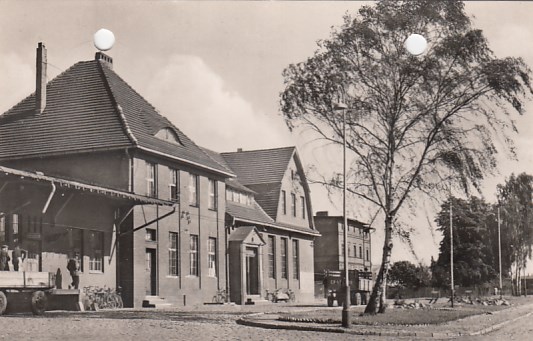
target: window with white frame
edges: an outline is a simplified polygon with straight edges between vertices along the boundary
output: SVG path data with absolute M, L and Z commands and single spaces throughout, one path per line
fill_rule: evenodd
M 208 276 L 213 277 L 217 277 L 217 267 L 216 238 L 209 238 L 208 241 Z
M 268 236 L 268 270 L 269 278 L 276 278 L 275 274 L 276 270 L 275 265 L 275 237 L 273 236 Z
M 157 193 L 156 172 L 156 166 L 155 164 L 150 162 L 146 162 L 146 195 L 152 197 L 156 197 Z
M 169 249 L 168 247 L 169 253 L 169 276 L 179 276 L 179 268 L 178 264 L 179 257 L 178 259 L 179 252 L 178 247 L 179 249 L 179 242 L 178 233 L 174 232 L 169 232 Z
M 89 261 L 89 272 L 104 272 L 103 261 L 104 237 L 104 233 L 100 231 L 89 231 L 89 242 L 90 246 L 88 251 Z
M 170 181 L 169 185 L 170 193 L 170 200 L 173 201 L 177 201 L 179 196 L 179 172 L 177 169 L 169 168 L 170 174 Z
M 12 214 L 11 217 L 11 232 L 10 230 L 11 236 L 10 235 L 11 240 L 15 243 L 18 243 L 19 241 L 19 215 L 17 214 Z
M 0 244 L 2 244 L 3 245 L 6 241 L 6 230 L 5 217 L 1 211 L 0 213 Z
M 296 195 L 293 193 L 291 193 L 291 208 L 292 214 L 295 218 L 296 216 Z
M 300 278 L 300 269 L 299 248 L 299 241 L 297 240 L 293 240 L 292 243 L 293 248 L 292 252 L 293 266 L 293 279 L 299 280 Z
M 281 193 L 281 201 L 283 215 L 287 213 L 286 200 L 286 191 L 282 190 Z
M 197 175 L 190 173 L 189 176 L 189 205 L 192 206 L 198 206 L 198 175 Z
M 301 210 L 302 218 L 305 219 L 306 217 L 306 211 L 305 198 L 304 196 L 300 196 Z
M 288 259 L 287 255 L 288 249 L 288 239 L 286 238 L 281 238 L 281 250 L 280 254 L 281 258 L 281 278 L 286 279 L 288 278 Z
M 208 208 L 212 210 L 216 210 L 217 208 L 217 183 L 215 180 L 209 179 L 209 199 Z
M 190 269 L 189 274 L 192 276 L 199 276 L 198 252 L 199 243 L 198 239 L 198 235 L 195 235 L 191 234 L 190 236 L 190 240 L 189 261 Z

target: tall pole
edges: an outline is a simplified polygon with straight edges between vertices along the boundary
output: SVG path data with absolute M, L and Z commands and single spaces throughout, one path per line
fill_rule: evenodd
M 502 298 L 502 263 L 501 254 L 502 256 L 501 249 L 501 228 L 500 211 L 500 207 L 498 204 L 497 210 L 498 230 L 498 241 L 499 261 L 499 286 L 500 298 Z
M 348 221 L 346 213 L 346 187 L 347 189 L 346 180 L 346 108 L 345 104 L 342 111 L 343 117 L 343 185 L 343 221 L 344 227 L 343 234 L 344 246 L 343 244 L 344 252 L 344 275 L 345 297 L 343 301 L 342 320 L 342 326 L 346 328 L 350 328 L 350 316 L 349 312 L 350 304 L 350 288 L 349 281 L 348 258 L 348 242 L 347 238 L 348 234 Z
M 451 186 L 450 188 L 450 209 L 449 207 L 450 215 L 450 253 L 451 259 L 450 263 L 451 283 L 451 303 L 452 309 L 454 306 L 454 260 L 453 239 L 453 220 L 452 205 Z

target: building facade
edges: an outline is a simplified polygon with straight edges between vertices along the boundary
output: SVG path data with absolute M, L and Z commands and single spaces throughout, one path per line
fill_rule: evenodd
M 84 197 L 79 203 L 73 199 L 59 207 L 62 216 L 73 216 L 74 221 L 61 223 L 69 232 L 68 241 L 59 239 L 54 241 L 62 247 L 48 255 L 43 254 L 42 270 L 55 272 L 58 267 L 66 274 L 66 257 L 69 252 L 84 250 L 88 263 L 94 258 L 86 253 L 94 250 L 86 243 L 92 243 L 92 231 L 89 237 L 78 231 L 89 225 L 102 249 L 97 252 L 109 255 L 115 253 L 119 264 L 114 265 L 104 258 L 101 263 L 109 266 L 94 265 L 84 268 L 80 285 L 95 285 L 122 288 L 125 306 L 137 307 L 155 297 L 163 297 L 175 304 L 195 304 L 210 301 L 217 290 L 225 287 L 225 246 L 224 242 L 225 204 L 225 179 L 234 176 L 232 172 L 211 159 L 207 154 L 158 112 L 113 71 L 113 60 L 99 51 L 94 60 L 77 63 L 46 84 L 46 49 L 40 43 L 37 52 L 37 91 L 0 116 L 0 164 L 10 168 L 57 178 L 74 180 L 80 183 L 130 194 L 143 199 L 132 205 L 112 209 L 101 200 L 91 201 Z M 28 211 L 29 206 L 2 208 L 5 213 L 33 216 L 36 211 Z M 29 197 L 23 192 L 11 192 L 10 196 L 20 196 L 20 202 Z M 48 267 L 45 257 L 61 259 Z M 16 222 L 8 216 L 4 224 L 16 227 Z M 87 210 L 83 215 L 74 206 Z
M 344 220 L 342 216 L 329 216 L 327 212 L 323 211 L 316 214 L 314 218 L 315 226 L 322 236 L 315 241 L 314 255 L 315 273 L 319 274 L 323 273 L 327 270 L 341 271 L 345 269 L 344 264 Z M 371 271 L 372 267 L 371 254 L 372 250 L 371 241 L 371 233 L 373 229 L 366 224 L 354 219 L 348 219 L 347 241 L 348 245 L 348 270 Z
M 250 299 L 265 298 L 267 290 L 292 289 L 299 301 L 313 299 L 313 241 L 318 234 L 313 224 L 310 194 L 298 153 L 294 147 L 260 151 L 217 154 L 199 147 L 169 121 L 113 71 L 113 59 L 99 51 L 94 60 L 78 62 L 51 81 L 46 83 L 47 56 L 45 46 L 40 43 L 37 49 L 36 91 L 0 116 L 0 239 L 12 248 L 18 244 L 29 251 L 28 267 L 33 270 L 63 273 L 62 287 L 68 286 L 67 257 L 78 251 L 82 257 L 81 286 L 121 287 L 125 307 L 139 307 L 163 299 L 178 306 L 209 303 L 219 290 L 228 290 L 232 301 L 241 304 Z
M 313 250 L 315 238 L 320 235 L 313 225 L 310 191 L 299 155 L 295 147 L 270 149 L 246 151 L 240 149 L 236 152 L 216 154 L 212 156 L 235 173 L 238 177 L 226 181 L 226 225 L 229 239 L 228 250 L 231 259 L 228 264 L 230 281 L 229 285 L 231 299 L 236 302 L 265 299 L 267 292 L 292 290 L 298 302 L 308 302 L 314 299 L 314 277 Z

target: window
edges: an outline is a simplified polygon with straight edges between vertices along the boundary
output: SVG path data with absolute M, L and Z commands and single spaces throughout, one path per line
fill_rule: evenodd
M 301 205 L 301 210 L 302 218 L 305 219 L 306 217 L 306 209 L 305 200 L 304 196 L 302 196 L 300 197 Z
M 146 230 L 145 239 L 147 241 L 156 241 L 157 239 L 156 230 L 147 228 Z
M 170 190 L 170 200 L 172 201 L 176 201 L 178 200 L 179 192 L 179 171 L 175 169 L 170 169 L 170 182 L 169 186 Z
M 366 253 L 366 260 L 369 261 L 370 260 L 369 257 L 369 251 L 367 248 Z
M 89 261 L 89 272 L 104 272 L 103 264 L 104 264 L 103 260 L 104 238 L 104 233 L 100 231 L 89 231 L 89 241 L 90 247 L 88 251 Z
M 283 189 L 281 192 L 282 211 L 284 215 L 285 213 L 286 215 L 287 210 L 286 209 L 286 193 Z
M 269 278 L 276 278 L 275 274 L 276 270 L 275 265 L 275 237 L 273 236 L 268 236 L 268 268 Z
M 179 244 L 178 233 L 173 232 L 169 232 L 169 275 L 172 276 L 179 276 L 178 257 L 178 246 Z
M 292 242 L 293 248 L 292 252 L 293 252 L 292 258 L 293 260 L 293 279 L 299 280 L 300 265 L 299 258 L 299 241 L 297 240 L 293 240 Z
M 18 243 L 19 241 L 18 236 L 19 238 L 19 215 L 17 214 L 12 214 L 11 219 L 11 239 L 13 242 L 14 243 Z
M 2 244 L 3 245 L 6 241 L 6 231 L 5 216 L 1 215 L 0 216 L 0 244 Z M 2 214 L 1 212 L 0 214 Z
M 217 277 L 217 267 L 216 238 L 209 238 L 208 241 L 208 276 L 213 277 Z
M 192 235 L 191 233 L 190 238 L 190 245 L 189 258 L 190 272 L 189 272 L 191 276 L 198 276 L 199 272 L 198 255 L 198 235 Z
M 288 277 L 288 261 L 287 256 L 288 246 L 288 242 L 287 238 L 281 238 L 281 278 L 287 279 Z
M 209 179 L 209 203 L 208 208 L 212 210 L 216 210 L 217 208 L 217 183 L 215 180 Z
M 194 174 L 189 174 L 189 205 L 193 206 L 197 206 L 198 204 L 198 176 Z
M 359 248 L 359 258 L 361 258 L 362 260 L 363 256 L 362 248 L 360 245 Z
M 354 245 L 353 250 L 353 257 L 356 257 L 357 255 L 357 247 L 358 246 Z
M 146 162 L 146 178 L 147 190 L 146 195 L 152 197 L 156 197 L 157 192 L 156 190 L 157 186 L 156 179 L 156 166 L 154 163 Z
M 170 128 L 164 128 L 155 134 L 156 137 L 169 142 L 182 145 L 179 139 L 179 138 L 174 130 Z
M 291 208 L 292 214 L 295 218 L 296 216 L 296 195 L 293 193 L 291 193 Z

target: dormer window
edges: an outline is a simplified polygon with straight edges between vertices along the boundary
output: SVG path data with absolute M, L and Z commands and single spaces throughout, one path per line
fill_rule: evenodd
M 155 136 L 160 139 L 176 144 L 183 145 L 180 141 L 178 136 L 174 130 L 170 128 L 164 128 L 158 131 Z

